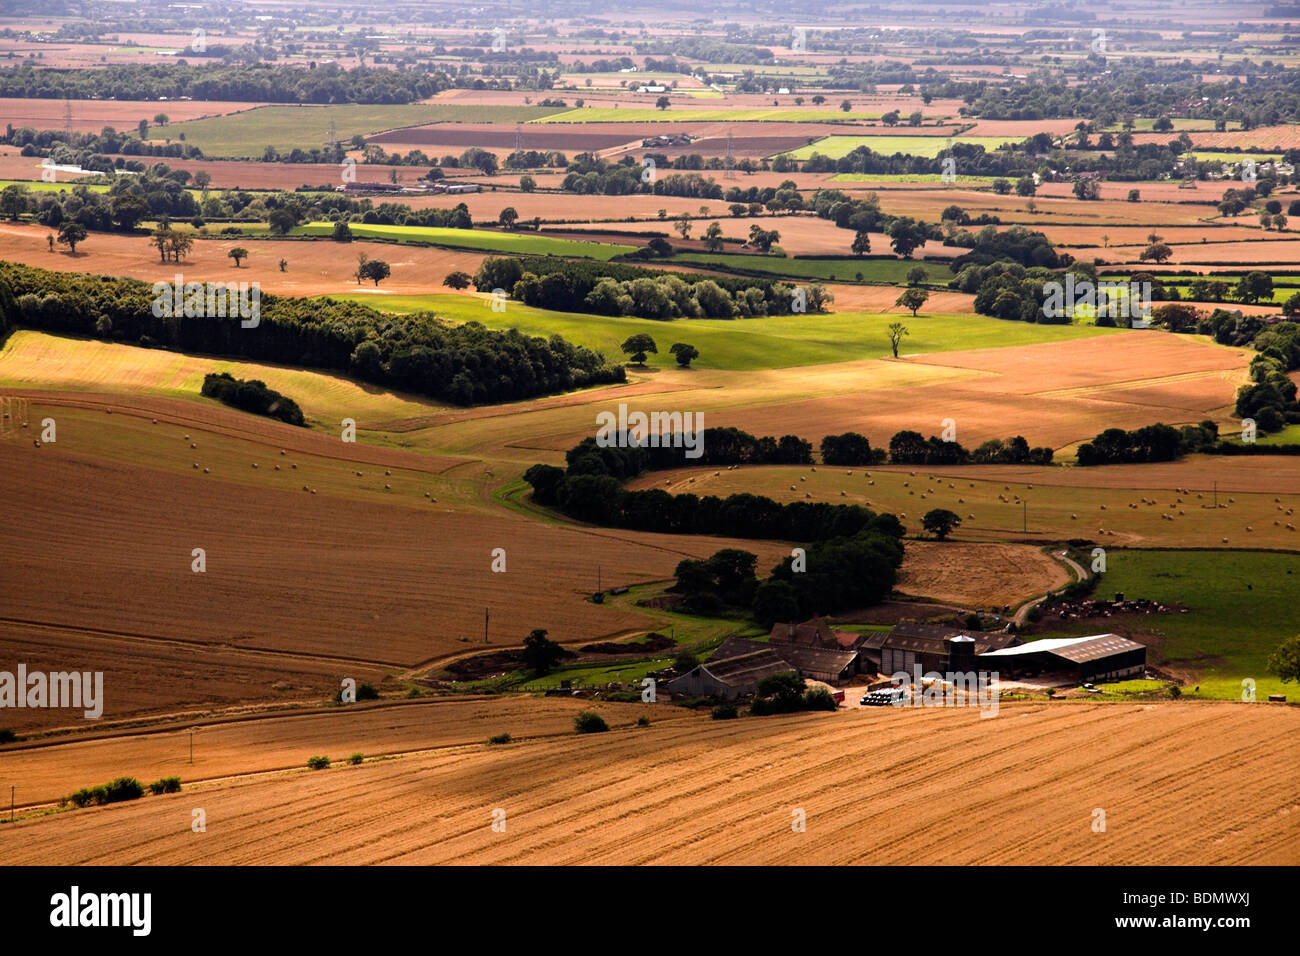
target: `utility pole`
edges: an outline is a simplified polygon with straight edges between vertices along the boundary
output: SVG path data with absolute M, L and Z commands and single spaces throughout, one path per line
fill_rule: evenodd
M 1217 479 L 1214 483 L 1214 506 L 1217 510 Z

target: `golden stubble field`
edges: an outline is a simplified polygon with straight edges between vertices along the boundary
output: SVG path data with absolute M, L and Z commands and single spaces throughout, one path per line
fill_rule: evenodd
M 598 573 L 605 588 L 668 579 L 678 562 L 737 544 L 727 539 L 632 533 L 551 523 L 488 504 L 483 465 L 364 446 L 263 421 L 273 436 L 241 435 L 206 427 L 200 415 L 179 423 L 166 417 L 179 404 L 237 425 L 249 416 L 196 403 L 139 399 L 109 415 L 109 401 L 65 395 L 32 404 L 31 418 L 58 421 L 58 442 L 38 447 L 29 430 L 0 442 L 0 485 L 6 488 L 0 555 L 1 644 L 9 661 L 34 652 L 34 634 L 60 633 L 59 668 L 100 669 L 121 692 L 109 697 L 105 712 L 111 719 L 176 706 L 313 696 L 353 669 L 373 676 L 484 648 L 484 612 L 488 609 L 490 647 L 517 646 L 533 628 L 546 628 L 552 639 L 572 643 L 648 630 L 658 616 L 591 604 Z M 161 659 L 155 686 L 141 679 L 139 662 L 155 646 Z M 783 550 L 774 541 L 747 543 L 769 567 Z M 43 730 L 67 721 L 56 712 L 44 711 Z M 497 548 L 504 550 L 505 572 L 492 571 Z M 136 652 L 116 658 L 109 650 L 129 644 Z M 285 675 L 275 679 L 276 655 L 283 655 Z M 195 571 L 195 549 L 202 550 L 203 571 Z M 246 670 L 244 689 L 230 675 Z
M 1300 714 L 1294 707 L 1217 703 L 1109 704 L 1003 704 L 994 718 L 982 720 L 975 709 L 867 709 L 788 717 L 660 721 L 593 736 L 565 734 L 503 747 L 451 746 L 398 759 L 316 771 L 301 770 L 190 788 L 180 794 L 20 821 L 7 829 L 0 857 L 5 864 L 687 864 L 1104 864 L 1157 865 L 1296 864 Z M 190 829 L 196 808 L 205 811 L 206 832 Z M 1105 814 L 1105 832 L 1094 830 L 1099 810 Z

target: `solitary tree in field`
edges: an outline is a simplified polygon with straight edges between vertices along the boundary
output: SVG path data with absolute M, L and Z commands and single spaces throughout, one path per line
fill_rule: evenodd
M 198 170 L 194 176 L 194 185 L 204 193 L 207 192 L 211 183 L 211 175 L 205 170 Z
M 88 231 L 82 224 L 73 220 L 67 220 L 60 226 L 58 234 L 58 242 L 69 246 L 70 252 L 75 254 L 77 244 L 85 240 L 88 236 Z
M 869 233 L 865 230 L 860 230 L 855 233 L 850 250 L 856 255 L 861 256 L 870 252 L 870 242 Z
M 852 106 L 851 101 L 846 99 L 841 102 L 839 109 L 847 114 L 851 110 Z
M 939 540 L 945 540 L 954 529 L 961 524 L 961 518 L 955 513 L 946 509 L 933 509 L 925 514 L 922 520 L 923 529 L 932 534 Z
M 1139 256 L 1139 261 L 1153 260 L 1158 263 L 1161 263 L 1172 256 L 1172 249 L 1166 244 L 1162 242 L 1154 242 L 1141 252 Z
M 913 287 L 905 290 L 896 301 L 894 305 L 908 308 L 915 318 L 918 311 L 929 298 L 929 291 L 918 287 Z
M 645 333 L 639 333 L 629 337 L 620 347 L 623 352 L 629 356 L 631 361 L 640 365 L 644 366 L 647 358 L 647 353 L 657 353 L 657 347 L 652 337 Z
M 249 256 L 249 251 L 243 247 L 235 247 L 228 251 L 228 258 L 232 258 L 235 262 L 235 267 L 239 269 L 242 259 Z
M 672 104 L 668 96 L 660 96 L 656 101 L 656 108 L 660 110 L 666 110 Z
M 902 323 L 896 322 L 890 325 L 888 329 L 890 343 L 894 359 L 898 357 L 899 349 L 899 345 L 903 336 L 910 334 L 908 330 Z
M 818 106 L 823 105 L 826 101 L 826 97 L 820 94 L 812 96 L 811 100 L 812 104 Z
M 168 123 L 169 119 L 167 114 L 160 112 L 155 115 L 154 120 L 154 124 L 160 126 L 164 126 Z
M 137 127 L 138 133 L 141 140 L 147 139 L 147 133 L 149 125 L 149 121 L 146 119 L 142 119 L 138 122 Z
M 678 218 L 674 226 L 681 236 L 683 240 L 688 239 L 692 230 L 693 224 L 688 213 L 684 211 Z
M 719 222 L 714 221 L 707 228 L 704 238 L 707 248 L 712 252 L 718 252 L 723 248 L 722 229 Z
M 560 661 L 565 653 L 562 646 L 547 637 L 547 629 L 534 629 L 524 640 L 523 656 L 525 665 L 539 675 L 549 673 Z
M 1293 680 L 1300 682 L 1300 635 L 1289 639 L 1279 646 L 1274 654 L 1269 657 L 1267 664 L 1269 671 L 1277 675 L 1284 684 Z
M 508 229 L 512 229 L 519 217 L 517 210 L 513 207 L 507 207 L 502 209 L 499 215 L 499 221 L 502 226 Z
M 444 278 L 443 285 L 458 290 L 465 289 L 470 285 L 472 280 L 470 275 L 462 271 L 453 271 Z
M 372 280 L 377 288 L 380 281 L 389 277 L 391 273 L 390 265 L 385 261 L 377 259 L 369 260 L 359 268 L 361 278 Z
M 684 368 L 689 367 L 692 360 L 699 356 L 699 352 L 694 346 L 684 343 L 674 343 L 670 348 L 670 353 L 675 355 L 678 365 Z
M 526 174 L 521 176 L 519 184 L 521 192 L 528 193 L 534 192 L 536 188 L 536 179 L 531 175 Z
M 916 266 L 908 271 L 906 278 L 908 287 L 914 287 L 922 285 L 926 280 L 928 276 L 926 270 L 920 266 Z
M 1016 194 L 1023 197 L 1035 195 L 1037 187 L 1033 178 L 1027 175 L 1019 179 L 1015 186 Z

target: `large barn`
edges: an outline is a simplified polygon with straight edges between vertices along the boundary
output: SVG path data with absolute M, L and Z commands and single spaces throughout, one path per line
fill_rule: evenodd
M 977 659 L 982 669 L 997 670 L 1002 678 L 1058 672 L 1070 673 L 1081 683 L 1140 677 L 1146 670 L 1146 646 L 1118 635 L 1108 633 L 1075 638 L 1045 639 L 977 654 Z
M 759 681 L 771 675 L 789 673 L 794 669 L 769 649 L 763 649 L 720 660 L 711 660 L 670 681 L 667 686 L 670 693 L 690 696 L 729 699 L 755 694 Z
M 859 672 L 859 652 L 855 650 L 790 643 L 772 642 L 765 644 L 736 637 L 730 637 L 713 654 L 710 663 L 763 650 L 773 653 L 803 677 L 830 683 L 844 683 Z

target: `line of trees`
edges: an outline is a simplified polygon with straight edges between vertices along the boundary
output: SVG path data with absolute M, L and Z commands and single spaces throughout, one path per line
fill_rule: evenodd
M 364 305 L 325 298 L 306 299 L 262 294 L 259 326 L 242 329 L 240 317 L 154 317 L 152 285 L 139 280 L 49 271 L 3 261 L 0 265 L 0 284 L 14 295 L 14 325 L 62 334 L 92 336 L 170 350 L 283 363 L 296 367 L 337 370 L 378 385 L 406 390 L 459 405 L 504 402 L 627 380 L 623 365 L 611 365 L 603 355 L 554 335 L 547 339 L 488 329 L 479 323 L 451 324 L 428 312 L 407 316 L 381 313 Z
M 1128 431 L 1118 428 L 1107 429 L 1090 441 L 1080 445 L 1077 454 L 1078 465 L 1085 466 L 1126 463 L 1142 463 L 1171 461 L 1189 453 L 1212 450 L 1218 445 L 1218 425 L 1207 419 L 1198 424 L 1178 428 L 1160 423 Z
M 0 96 L 43 99 L 175 100 L 185 98 L 193 100 L 323 104 L 342 103 L 377 104 L 406 104 L 425 99 L 453 86 L 446 74 L 361 67 L 348 70 L 334 64 L 300 66 L 263 64 L 247 65 L 197 65 L 175 62 L 164 64 L 112 65 L 94 68 L 36 68 L 28 62 L 0 71 Z
M 485 258 L 472 280 L 480 293 L 500 289 L 528 305 L 552 310 L 663 319 L 683 317 L 730 318 L 790 314 L 796 299 L 793 287 L 772 279 L 723 277 L 655 270 L 617 263 L 567 260 L 538 257 Z M 824 312 L 833 299 L 823 286 L 813 283 L 805 290 L 804 301 L 808 312 Z

